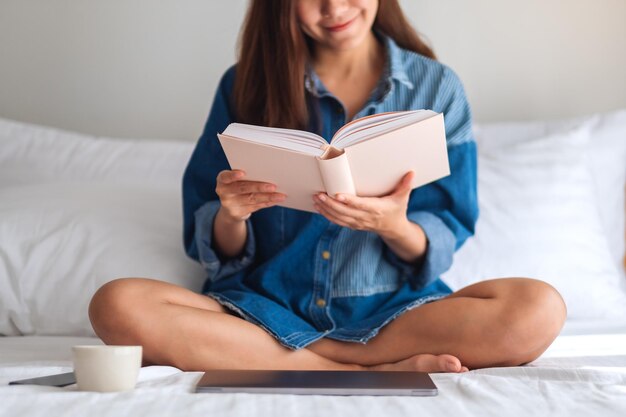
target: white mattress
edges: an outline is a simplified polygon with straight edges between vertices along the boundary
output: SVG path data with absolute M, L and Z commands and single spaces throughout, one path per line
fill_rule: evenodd
M 154 366 L 142 368 L 137 388 L 134 392 L 104 394 L 77 392 L 75 384 L 64 388 L 6 385 L 11 380 L 71 371 L 70 346 L 77 344 L 102 343 L 94 338 L 56 337 L 0 337 L 0 415 L 29 417 L 82 415 L 99 416 L 173 415 L 198 416 L 260 416 L 275 413 L 282 415 L 308 416 L 333 415 L 366 417 L 399 415 L 414 416 L 438 415 L 505 416 L 551 415 L 626 416 L 626 323 L 611 323 L 584 322 L 568 323 L 553 345 L 536 362 L 520 367 L 482 369 L 463 374 L 432 374 L 440 393 L 434 398 L 402 397 L 350 397 L 235 394 L 193 394 L 193 388 L 201 373 L 181 371 L 173 367 Z

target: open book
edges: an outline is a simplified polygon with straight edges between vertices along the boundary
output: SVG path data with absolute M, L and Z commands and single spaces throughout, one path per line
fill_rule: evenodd
M 415 174 L 412 183 L 412 189 L 449 175 L 449 168 L 443 115 L 429 110 L 417 110 L 385 113 L 368 116 L 351 121 L 338 130 L 329 143 L 323 138 L 313 133 L 297 130 L 265 127 L 235 123 L 230 124 L 218 137 L 232 169 L 241 169 L 245 171 L 247 180 L 268 182 L 276 185 L 278 192 L 286 193 L 287 197 L 280 205 L 301 210 L 315 212 L 312 197 L 314 193 L 325 192 L 333 197 L 337 192 L 367 197 L 388 195 L 408 171 L 413 170 Z

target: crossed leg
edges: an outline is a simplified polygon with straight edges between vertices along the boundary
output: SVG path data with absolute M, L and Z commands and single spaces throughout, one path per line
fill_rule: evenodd
M 446 298 L 411 310 L 389 324 L 378 335 L 365 345 L 323 339 L 304 349 L 293 351 L 281 345 L 263 329 L 231 314 L 217 302 L 207 297 L 168 283 L 148 279 L 128 278 L 107 283 L 96 292 L 90 304 L 89 315 L 96 334 L 107 344 L 141 344 L 144 348 L 144 364 L 172 365 L 184 370 L 229 369 L 333 369 L 340 370 L 359 369 L 440 371 L 459 372 L 467 369 L 460 364 L 473 368 L 487 366 L 520 364 L 536 358 L 551 343 L 563 324 L 565 309 L 561 298 L 552 287 L 534 280 L 512 279 L 485 281 L 463 289 Z
M 508 278 L 483 281 L 464 288 L 443 299 L 418 307 L 405 313 L 383 328 L 380 333 L 365 344 L 360 344 L 324 339 L 309 345 L 309 349 L 325 357 L 341 362 L 350 361 L 365 365 L 384 362 L 397 362 L 421 353 L 439 354 L 444 353 L 454 356 L 470 369 L 494 366 L 512 366 L 530 362 L 544 352 L 560 332 L 566 317 L 566 307 L 559 293 L 551 286 L 541 281 L 519 278 Z

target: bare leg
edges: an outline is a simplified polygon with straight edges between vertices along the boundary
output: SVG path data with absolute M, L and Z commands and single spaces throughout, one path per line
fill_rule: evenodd
M 365 370 L 365 366 L 356 364 L 340 363 L 306 349 L 293 351 L 281 345 L 270 335 L 259 327 L 228 313 L 220 304 L 207 297 L 168 283 L 148 279 L 131 278 L 112 281 L 100 288 L 94 296 L 90 305 L 89 314 L 96 334 L 107 344 L 136 344 L 144 346 L 144 364 L 171 365 L 183 370 L 231 369 L 292 369 Z M 424 355 L 420 360 L 384 365 L 375 369 L 421 370 L 431 372 L 444 370 L 459 371 L 460 365 L 451 370 L 448 364 L 453 358 L 448 355 Z
M 518 365 L 535 359 L 550 345 L 561 329 L 566 315 L 566 309 L 561 297 L 552 287 L 540 281 L 518 278 L 483 281 L 462 289 L 441 300 L 424 305 L 407 312 L 382 329 L 380 333 L 365 345 L 324 339 L 309 346 L 310 350 L 340 362 L 351 361 L 365 365 L 398 361 L 423 353 L 437 354 L 446 353 L 458 358 L 466 366 L 473 368 Z

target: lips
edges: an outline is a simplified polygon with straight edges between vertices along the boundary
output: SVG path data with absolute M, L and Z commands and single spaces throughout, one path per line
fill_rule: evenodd
M 348 21 L 347 22 L 332 26 L 326 27 L 324 28 L 327 30 L 333 32 L 338 32 L 344 30 L 350 26 L 356 19 L 356 16 Z

